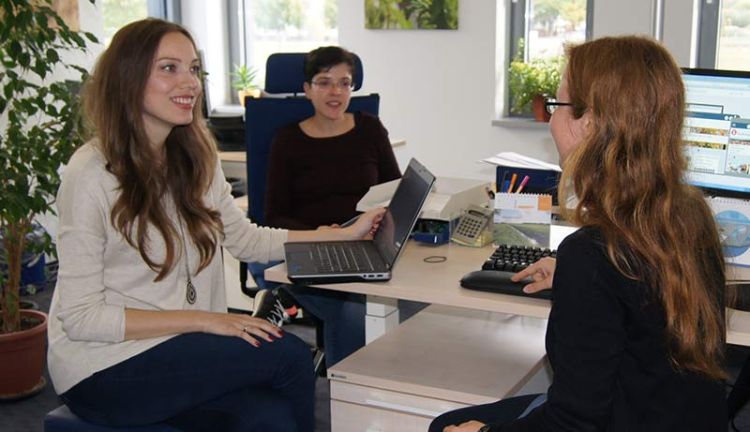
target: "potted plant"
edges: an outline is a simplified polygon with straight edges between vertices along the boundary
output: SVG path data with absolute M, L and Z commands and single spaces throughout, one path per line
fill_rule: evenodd
M 544 98 L 555 96 L 560 82 L 563 60 L 562 56 L 542 59 L 536 59 L 524 63 L 522 55 L 516 55 L 515 59 L 511 62 L 509 70 L 510 112 L 514 114 L 523 115 L 533 113 L 536 121 L 549 121 L 549 116 L 544 107 Z
M 96 42 L 94 34 L 72 30 L 53 9 L 51 0 L 0 2 L 0 14 L 3 23 L 0 29 L 0 171 L 0 234 L 6 266 L 0 273 L 0 398 L 21 397 L 42 388 L 46 337 L 46 314 L 36 311 L 21 311 L 19 307 L 19 291 L 22 257 L 27 251 L 55 253 L 50 237 L 45 232 L 43 241 L 28 242 L 36 215 L 54 212 L 54 198 L 60 182 L 59 170 L 83 139 L 78 134 L 77 96 L 70 86 L 71 81 L 56 80 L 53 75 L 67 69 L 84 78 L 86 70 L 63 59 L 69 52 L 86 50 L 87 41 Z
M 249 96 L 257 98 L 260 97 L 261 92 L 258 86 L 254 83 L 257 73 L 257 72 L 254 68 L 243 65 L 235 65 L 235 69 L 232 75 L 233 79 L 232 86 L 237 90 L 240 103 L 244 106 L 245 97 Z

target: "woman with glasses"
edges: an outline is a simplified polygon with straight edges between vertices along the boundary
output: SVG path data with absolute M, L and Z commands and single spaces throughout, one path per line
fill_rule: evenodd
M 304 91 L 314 108 L 313 116 L 279 130 L 272 144 L 269 159 L 265 214 L 265 221 L 268 226 L 291 229 L 313 229 L 340 225 L 356 216 L 356 204 L 372 186 L 399 178 L 401 174 L 391 146 L 387 131 L 376 116 L 363 112 L 347 113 L 354 81 L 355 61 L 353 54 L 337 45 L 314 49 L 306 56 Z M 365 313 L 365 301 L 362 295 L 289 286 L 285 290 L 261 291 L 256 298 L 256 316 L 265 317 L 280 325 L 283 321 L 279 319 L 295 302 L 286 295 L 289 291 L 300 305 L 324 322 L 325 363 L 330 366 L 365 345 L 364 319 Z
M 724 264 L 719 238 L 712 214 L 700 191 L 685 183 L 682 131 L 685 99 L 680 70 L 668 52 L 652 39 L 628 36 L 599 39 L 568 48 L 568 63 L 555 101 L 548 101 L 548 109 L 555 109 L 549 124 L 563 170 L 559 191 L 560 203 L 569 203 L 564 216 L 581 228 L 561 243 L 556 259 L 542 260 L 516 275 L 517 280 L 531 275 L 536 281 L 524 288 L 529 292 L 552 288 L 553 298 L 545 341 L 554 378 L 546 396 L 523 396 L 443 414 L 432 422 L 431 432 L 522 431 L 718 431 L 727 429 L 723 358 L 725 327 L 723 312 L 725 283 Z

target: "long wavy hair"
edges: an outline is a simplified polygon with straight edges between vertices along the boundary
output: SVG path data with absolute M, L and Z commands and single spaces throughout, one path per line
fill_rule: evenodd
M 594 226 L 602 232 L 610 260 L 622 274 L 632 279 L 642 281 L 655 290 L 665 312 L 667 341 L 672 362 L 679 369 L 688 370 L 719 379 L 725 376 L 722 361 L 725 332 L 723 309 L 725 282 L 724 264 L 718 232 L 710 209 L 701 192 L 685 183 L 686 159 L 684 155 L 682 133 L 685 99 L 680 70 L 669 53 L 655 41 L 643 37 L 627 36 L 604 38 L 568 48 L 567 84 L 574 117 L 590 116 L 586 136 L 565 161 L 559 194 L 560 202 L 567 202 L 574 195 L 578 201 L 574 209 L 568 211 L 567 217 L 580 226 Z
M 184 28 L 176 24 L 156 19 L 146 19 L 129 24 L 119 30 L 99 59 L 83 90 L 83 110 L 89 126 L 94 132 L 107 163 L 107 169 L 118 179 L 120 193 L 111 210 L 112 224 L 124 237 L 131 246 L 137 248 L 146 264 L 158 274 L 154 281 L 162 280 L 174 267 L 182 242 L 180 227 L 182 223 L 199 252 L 200 262 L 196 274 L 208 266 L 216 251 L 219 237 L 224 234 L 219 212 L 207 207 L 203 200 L 215 173 L 217 158 L 215 143 L 205 125 L 202 113 L 202 91 L 193 109 L 193 121 L 187 125 L 174 127 L 166 139 L 164 149 L 156 149 L 147 139 L 143 122 L 144 94 L 160 42 L 167 33 L 182 33 L 195 45 L 193 38 Z M 154 227 L 164 240 L 166 251 L 163 262 L 159 262 L 150 255 L 149 225 Z M 166 197 L 171 195 L 181 222 L 172 222 L 168 216 Z

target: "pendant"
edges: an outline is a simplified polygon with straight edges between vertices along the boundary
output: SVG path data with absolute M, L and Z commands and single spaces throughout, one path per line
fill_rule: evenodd
M 197 296 L 196 290 L 190 279 L 188 279 L 187 284 L 186 295 L 186 299 L 189 304 L 194 304 L 196 300 Z

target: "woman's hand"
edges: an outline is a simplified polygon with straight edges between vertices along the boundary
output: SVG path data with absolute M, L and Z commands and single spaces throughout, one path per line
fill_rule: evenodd
M 265 320 L 246 315 L 192 310 L 165 310 L 157 311 L 125 308 L 125 340 L 152 338 L 161 336 L 197 332 L 201 332 L 227 336 L 239 337 L 257 347 L 261 344 L 258 339 L 262 339 L 268 342 L 273 342 L 274 338 L 280 338 L 284 335 L 281 329 Z
M 377 231 L 385 213 L 385 208 L 380 207 L 368 211 L 360 215 L 356 222 L 350 226 L 341 229 L 346 232 L 351 239 L 371 239 Z
M 242 314 L 219 313 L 207 312 L 203 322 L 203 332 L 219 335 L 239 337 L 257 347 L 260 345 L 258 338 L 262 339 L 268 342 L 273 342 L 275 338 L 279 338 L 283 337 L 283 331 L 278 327 L 263 319 L 257 318 Z
M 524 292 L 529 294 L 552 288 L 554 271 L 556 264 L 556 258 L 546 257 L 536 262 L 525 269 L 515 274 L 511 279 L 514 281 L 519 281 L 529 276 L 535 281 L 526 285 L 523 290 Z
M 473 420 L 461 424 L 456 426 L 448 426 L 443 429 L 443 432 L 474 432 L 478 431 L 481 427 L 485 425 L 485 424 L 475 420 Z
M 320 226 L 316 230 L 304 231 L 288 231 L 288 242 L 319 241 L 334 241 L 349 240 L 370 239 L 378 229 L 385 213 L 385 208 L 377 208 L 368 211 L 360 215 L 354 224 L 343 228 L 336 224 L 328 226 Z

